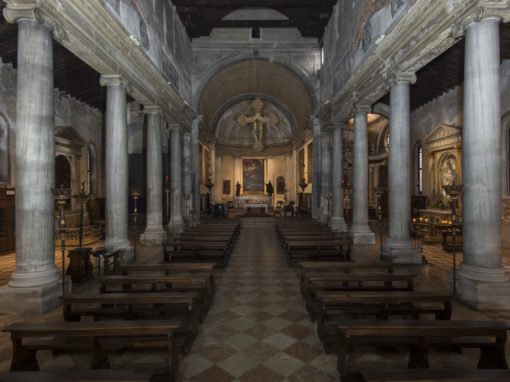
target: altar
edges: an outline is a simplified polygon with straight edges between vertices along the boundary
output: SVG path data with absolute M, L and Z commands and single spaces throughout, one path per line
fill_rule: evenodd
M 270 206 L 272 206 L 272 198 L 268 195 L 242 195 L 244 196 L 239 196 L 235 198 L 235 207 L 238 208 L 243 209 L 245 214 L 249 208 L 264 208 L 266 215 Z

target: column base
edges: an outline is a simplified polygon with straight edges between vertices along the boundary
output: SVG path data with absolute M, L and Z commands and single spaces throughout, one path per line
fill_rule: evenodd
M 163 242 L 166 237 L 166 233 L 162 226 L 156 226 L 152 227 L 147 227 L 143 234 L 140 237 L 140 243 L 145 246 L 150 246 L 159 245 Z
M 6 286 L 0 287 L 0 314 L 41 314 L 59 306 L 62 302 L 61 298 L 62 294 L 62 281 L 44 285 L 31 287 L 16 287 Z
M 423 264 L 423 258 L 422 254 L 420 250 L 414 247 L 412 240 L 408 239 L 398 240 L 394 239 L 390 239 L 385 243 L 383 244 L 382 259 L 391 263 L 404 264 Z
M 61 279 L 61 276 L 54 265 L 50 269 L 42 271 L 30 272 L 20 272 L 16 271 L 12 273 L 8 286 L 14 288 L 29 288 L 55 284 Z
M 105 246 L 108 250 L 113 251 L 121 251 L 120 260 L 123 263 L 131 263 L 135 261 L 134 252 L 133 248 L 130 243 L 130 242 L 125 239 L 115 239 L 107 238 L 105 242 Z
M 329 224 L 331 230 L 334 232 L 347 232 L 348 228 L 344 218 L 340 218 L 332 217 Z
M 488 309 L 492 310 L 497 309 L 510 309 L 510 288 L 509 277 L 505 272 L 504 268 L 485 268 L 468 265 L 462 263 L 457 274 L 456 287 L 456 293 L 461 300 L 467 304 L 477 309 Z M 453 283 L 453 278 L 450 274 L 450 287 Z
M 353 244 L 371 245 L 375 245 L 375 234 L 373 233 L 368 225 L 358 226 L 354 226 L 351 228 L 350 235 L 353 241 Z

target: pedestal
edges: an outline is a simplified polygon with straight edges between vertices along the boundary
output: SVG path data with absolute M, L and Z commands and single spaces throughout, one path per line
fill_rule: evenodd
M 0 313 L 5 314 L 41 314 L 60 305 L 61 304 L 62 286 L 59 282 L 36 287 L 25 287 L 19 288 L 6 286 L 0 287 Z
M 367 226 L 361 227 L 353 227 L 350 232 L 350 236 L 352 239 L 354 244 L 370 245 L 374 245 L 375 243 L 375 234 L 370 229 L 367 224 Z
M 144 232 L 140 237 L 140 243 L 143 245 L 152 246 L 157 245 L 161 245 L 165 238 L 166 234 L 165 230 L 161 227 L 147 227 Z
M 383 246 L 382 255 L 382 259 L 391 263 L 400 264 L 422 264 L 423 260 L 422 254 L 420 250 L 414 247 L 414 244 L 412 240 L 401 240 L 389 239 Z

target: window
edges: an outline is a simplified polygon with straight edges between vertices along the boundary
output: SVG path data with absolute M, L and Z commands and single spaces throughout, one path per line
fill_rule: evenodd
M 252 28 L 251 33 L 251 38 L 254 39 L 260 39 L 261 37 L 260 28 L 254 27 L 256 28 Z
M 386 152 L 389 152 L 390 146 L 390 139 L 389 130 L 388 128 L 384 137 L 384 148 Z
M 423 148 L 420 142 L 419 141 L 416 145 L 415 153 L 416 167 L 416 189 L 418 193 L 422 193 L 423 191 Z

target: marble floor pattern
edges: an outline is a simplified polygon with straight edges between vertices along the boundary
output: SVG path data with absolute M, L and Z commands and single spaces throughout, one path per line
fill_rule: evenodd
M 339 380 L 336 364 L 336 356 L 325 354 L 315 332 L 315 327 L 306 314 L 300 294 L 296 268 L 288 268 L 275 234 L 273 219 L 243 219 L 243 228 L 227 268 L 215 271 L 217 291 L 212 307 L 189 354 L 182 358 L 177 382 L 206 381 L 222 382 L 239 381 L 245 382 L 312 381 L 322 382 Z M 448 273 L 451 269 L 451 256 L 443 252 L 440 245 L 424 245 L 423 249 L 427 264 L 422 267 L 409 268 L 419 272 L 416 289 L 445 288 Z M 157 366 L 163 364 L 163 354 L 158 352 L 126 352 L 112 355 L 112 367 L 144 367 Z M 365 368 L 394 367 L 406 367 L 406 353 L 386 351 L 375 354 L 367 352 L 358 355 L 357 362 Z M 40 361 L 41 369 L 52 369 L 87 368 L 87 359 L 85 355 L 61 355 L 54 357 L 48 352 L 41 352 Z M 454 302 L 454 319 L 510 319 L 510 315 L 505 312 L 480 312 Z M 477 356 L 475 352 L 466 359 L 456 354 L 434 354 L 433 366 L 439 367 L 443 365 L 465 367 L 473 367 Z M 0 316 L 0 328 L 10 323 L 20 321 L 51 321 L 62 320 L 61 309 L 57 308 L 43 315 L 35 316 Z M 5 333 L 0 333 L 0 371 L 8 371 L 11 355 L 11 346 L 9 338 Z M 162 261 L 161 249 L 157 247 L 137 247 L 137 261 L 151 263 Z M 352 257 L 357 260 L 370 260 L 378 257 L 380 246 L 356 246 Z M 6 270 L 14 266 L 14 257 L 9 255 L 0 257 L 0 275 L 8 279 Z M 74 287 L 74 291 L 97 291 L 97 283 L 93 281 Z M 385 227 L 373 226 L 374 230 L 385 231 Z M 508 254 L 505 250 L 504 262 L 508 264 Z M 463 258 L 459 254 L 457 264 Z M 507 343 L 507 358 L 510 351 Z

